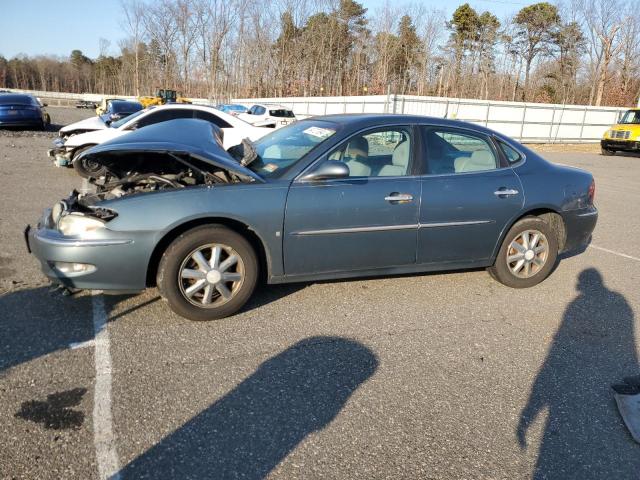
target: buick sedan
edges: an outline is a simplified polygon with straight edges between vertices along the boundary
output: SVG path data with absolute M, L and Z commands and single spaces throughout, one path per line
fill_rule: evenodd
M 247 140 L 225 152 L 221 129 L 196 118 L 168 121 L 132 132 L 83 152 L 83 157 L 104 167 L 104 175 L 86 180 L 84 188 L 47 210 L 35 228 L 27 227 L 27 243 L 51 281 L 75 288 L 111 291 L 138 291 L 155 285 L 177 314 L 195 320 L 214 320 L 237 312 L 250 298 L 259 279 L 277 283 L 474 268 L 486 268 L 494 279 L 513 288 L 532 287 L 550 275 L 560 253 L 587 245 L 599 215 L 594 204 L 595 185 L 591 173 L 548 162 L 534 152 L 503 135 L 470 123 L 417 116 L 368 114 L 316 117 L 296 122 L 253 142 Z

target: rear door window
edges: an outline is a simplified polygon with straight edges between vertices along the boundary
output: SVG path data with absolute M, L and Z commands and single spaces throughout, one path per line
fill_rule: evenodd
M 193 118 L 193 110 L 189 109 L 164 109 L 152 113 L 137 122 L 137 127 L 139 128 L 150 125 L 170 120 L 188 118 Z
M 195 118 L 204 120 L 209 122 L 221 128 L 233 128 L 230 124 L 221 118 L 209 112 L 199 110 L 195 110 Z
M 442 129 L 435 127 L 426 129 L 427 174 L 459 174 L 498 169 L 500 164 L 496 153 L 489 139 L 482 135 L 464 130 L 450 129 Z

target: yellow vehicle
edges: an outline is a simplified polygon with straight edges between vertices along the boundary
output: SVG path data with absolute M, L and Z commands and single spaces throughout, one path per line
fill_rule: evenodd
M 627 110 L 618 123 L 606 131 L 601 141 L 601 150 L 603 155 L 613 155 L 618 151 L 623 151 L 640 152 L 640 107 Z
M 144 96 L 138 97 L 138 101 L 143 105 L 143 109 L 153 105 L 162 105 L 168 103 L 185 103 L 189 104 L 192 103 L 190 99 L 186 98 L 187 97 L 178 96 L 176 90 L 163 89 L 159 89 L 156 96 Z

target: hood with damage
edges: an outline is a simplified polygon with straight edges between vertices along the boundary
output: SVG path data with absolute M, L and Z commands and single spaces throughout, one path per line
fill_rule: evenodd
M 105 142 L 85 151 L 78 158 L 84 157 L 91 160 L 99 161 L 100 157 L 106 155 L 112 158 L 116 155 L 122 153 L 158 153 L 180 155 L 188 155 L 216 167 L 262 182 L 264 181 L 259 175 L 240 164 L 224 150 L 217 140 L 222 134 L 219 128 L 206 121 L 197 119 L 176 119 L 147 126 Z
M 64 133 L 71 132 L 78 130 L 98 130 L 108 128 L 107 126 L 101 118 L 97 116 L 89 118 L 74 123 L 61 128 L 60 132 Z

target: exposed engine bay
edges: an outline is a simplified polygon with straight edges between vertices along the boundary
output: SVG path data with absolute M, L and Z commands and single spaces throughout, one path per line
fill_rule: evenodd
M 104 200 L 109 200 L 133 194 L 171 189 L 178 189 L 201 185 L 210 185 L 247 182 L 251 179 L 218 167 L 188 154 L 165 152 L 129 152 L 115 151 L 101 154 L 86 161 L 96 163 L 96 168 L 101 170 L 101 174 L 95 178 L 84 179 L 83 184 L 77 195 L 77 204 L 88 207 Z

